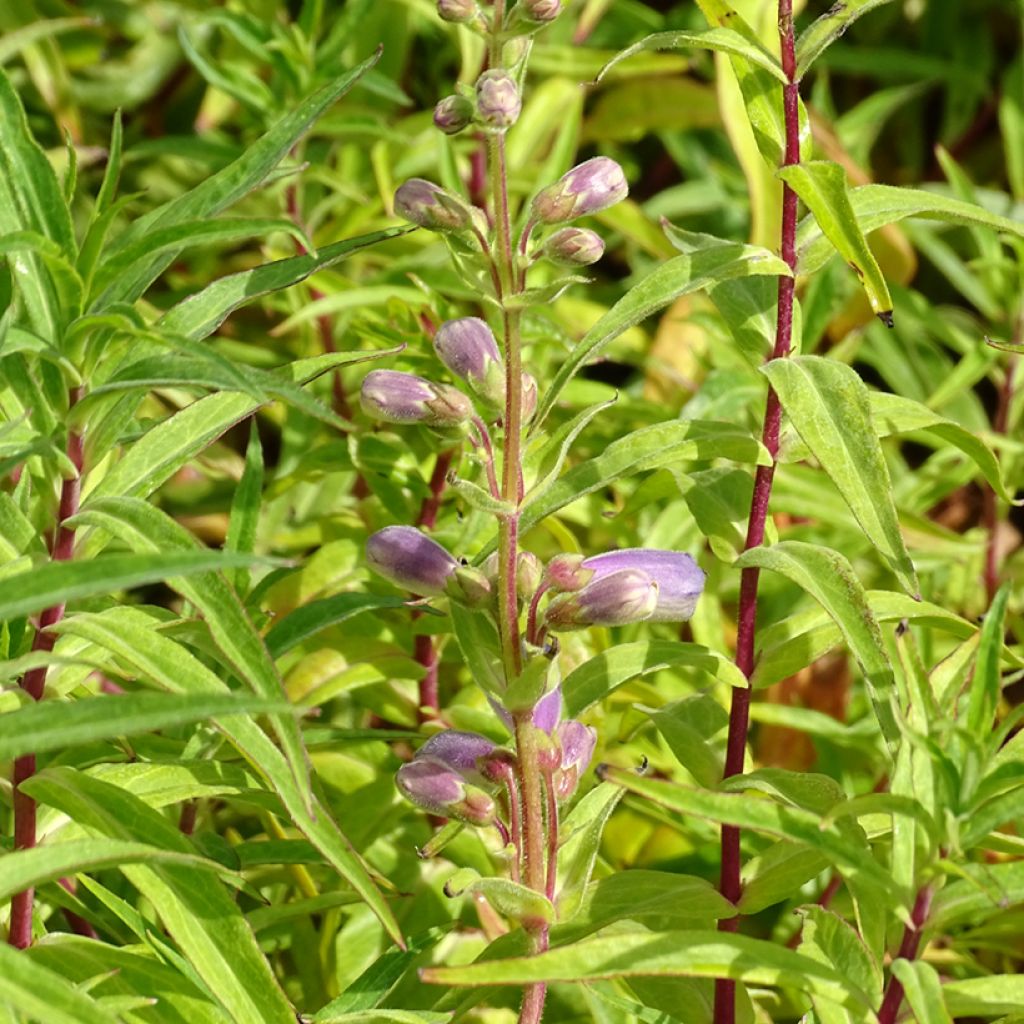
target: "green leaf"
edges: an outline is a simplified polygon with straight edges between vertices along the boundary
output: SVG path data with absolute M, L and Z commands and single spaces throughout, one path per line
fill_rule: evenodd
M 869 1006 L 876 1006 L 881 1002 L 884 982 L 882 969 L 872 956 L 856 931 L 844 920 L 834 913 L 820 906 L 811 906 L 803 909 L 804 923 L 799 951 L 831 966 L 845 978 L 854 983 L 859 991 L 867 994 Z
M 744 865 L 739 909 L 742 914 L 750 916 L 778 903 L 792 900 L 806 883 L 821 874 L 829 865 L 828 859 L 818 851 L 809 849 L 801 844 L 783 841 L 774 844 L 753 860 Z
M 445 884 L 444 889 L 446 895 L 453 898 L 466 894 L 482 896 L 499 913 L 519 923 L 529 920 L 551 922 L 554 917 L 554 907 L 544 895 L 523 885 L 501 877 L 482 877 L 470 867 L 458 870 Z
M 337 1014 L 328 1012 L 326 1008 L 313 1017 L 314 1024 L 449 1024 L 453 1019 L 452 1014 L 423 1010 L 371 1010 Z
M 250 421 L 250 435 L 246 450 L 244 470 L 232 498 L 225 549 L 251 554 L 255 549 L 264 478 L 264 464 L 262 447 L 255 418 Z M 244 595 L 249 591 L 249 575 L 246 570 L 240 569 L 231 574 L 234 587 L 237 593 Z
M 15 711 L 0 715 L 0 748 L 8 759 L 30 753 L 41 753 L 110 738 L 133 735 L 200 721 L 208 716 L 268 712 L 284 713 L 290 708 L 283 696 L 273 699 L 246 694 L 212 695 L 200 698 L 148 693 L 137 693 L 113 696 L 95 696 L 67 702 L 50 700 L 26 705 Z
M 903 985 L 905 998 L 919 1024 L 954 1024 L 943 997 L 943 988 L 938 974 L 933 967 L 922 961 L 912 961 L 900 958 L 894 961 L 891 968 L 893 976 Z
M 723 280 L 754 275 L 790 276 L 789 266 L 767 249 L 720 241 L 716 245 L 675 257 L 660 265 L 631 289 L 589 329 L 560 368 L 542 399 L 533 423 L 535 431 L 553 408 L 562 390 L 584 364 L 601 353 L 605 347 L 626 330 L 641 322 L 679 297 Z
M 983 976 L 947 982 L 943 987 L 946 1008 L 954 1018 L 984 1016 L 990 1017 L 1017 1013 L 1024 1004 L 1024 974 L 1004 974 Z
M 721 781 L 723 773 L 723 756 L 708 743 L 709 738 L 728 724 L 728 715 L 717 702 L 704 694 L 698 694 L 656 710 L 640 708 L 648 715 L 676 758 L 700 785 L 713 788 Z
M 920 431 L 934 435 L 942 441 L 959 449 L 973 461 L 985 479 L 1004 501 L 1014 502 L 1014 495 L 1007 490 L 999 463 L 992 451 L 981 439 L 958 424 L 940 415 L 924 404 L 903 396 L 886 392 L 870 391 L 871 418 L 879 435 L 901 434 Z
M 398 945 L 403 945 L 400 928 L 365 866 L 335 822 L 329 810 L 314 798 L 312 813 L 306 810 L 306 795 L 300 788 L 282 753 L 256 723 L 247 718 L 233 717 L 214 722 L 256 771 L 279 796 L 295 824 L 369 906 Z M 97 614 L 78 614 L 64 620 L 56 627 L 57 631 L 82 637 L 114 653 L 119 659 L 167 691 L 192 695 L 227 693 L 227 685 L 204 664 L 182 646 L 159 632 L 153 619 L 138 609 L 122 607 Z
M 86 561 L 50 562 L 5 578 L 4 593 L 0 596 L 0 620 L 36 613 L 48 607 L 98 595 L 105 595 L 174 577 L 182 577 L 253 564 L 252 556 L 209 550 L 183 550 L 163 553 L 101 555 Z
M 746 794 L 719 793 L 645 777 L 616 767 L 602 766 L 598 775 L 632 793 L 650 799 L 682 817 L 694 816 L 722 824 L 732 825 L 799 843 L 820 853 L 850 877 L 862 880 L 901 905 L 907 904 L 907 896 L 874 858 L 865 842 L 853 842 L 849 826 L 844 830 L 829 822 L 823 822 L 820 814 L 779 804 L 773 800 L 752 799 Z
M 815 60 L 835 41 L 846 31 L 853 22 L 868 12 L 891 1 L 889 0 L 842 0 L 834 4 L 801 33 L 796 42 L 797 80 L 801 80 Z
M 689 666 L 734 686 L 746 686 L 745 678 L 730 659 L 699 644 L 675 641 L 653 640 L 616 645 L 590 659 L 575 669 L 562 682 L 562 692 L 568 717 L 576 717 L 616 688 L 632 679 L 679 666 Z
M 293 107 L 263 136 L 230 165 L 202 181 L 199 185 L 133 222 L 120 238 L 120 245 L 129 246 L 158 230 L 171 228 L 186 222 L 208 219 L 230 206 L 260 184 L 321 114 L 349 90 L 380 58 L 379 52 L 305 98 Z M 140 273 L 139 281 L 145 281 L 142 291 L 175 259 L 175 252 L 171 250 L 152 257 Z
M 861 584 L 847 559 L 838 553 L 825 548 L 797 541 L 784 541 L 769 548 L 759 547 L 746 551 L 736 563 L 737 568 L 755 567 L 772 570 L 790 579 L 818 601 L 835 622 L 862 669 L 883 735 L 894 742 L 899 734 L 894 704 L 894 677 L 879 626 L 872 612 Z
M 294 1024 L 294 1014 L 237 905 L 213 873 L 168 863 L 122 865 L 124 874 L 154 906 L 172 938 L 236 1024 Z M 179 853 L 193 853 L 192 845 L 167 818 L 130 793 L 67 767 L 50 767 L 21 785 L 28 794 L 66 813 L 83 827 L 114 839 L 148 842 Z
M 849 198 L 857 224 L 865 235 L 883 226 L 914 216 L 957 224 L 982 225 L 1024 238 L 1024 223 L 991 213 L 981 207 L 936 192 L 871 184 L 849 190 Z M 798 273 L 809 276 L 826 264 L 833 254 L 833 247 L 813 217 L 808 217 L 799 226 L 797 235 Z
M 9 900 L 14 894 L 66 876 L 133 863 L 144 863 L 154 861 L 166 861 L 207 870 L 220 870 L 220 866 L 195 854 L 163 849 L 147 843 L 102 838 L 98 839 L 82 839 L 53 843 L 49 842 L 32 848 L 6 853 L 3 859 L 3 872 L 0 878 L 0 902 Z
M 1009 66 L 1004 74 L 999 103 L 998 113 L 1006 164 L 1007 175 L 1013 195 L 1018 201 L 1024 200 L 1024 54 L 1018 53 L 1016 58 Z
M 713 27 L 705 30 L 691 31 L 668 31 L 653 34 L 623 50 L 604 66 L 597 77 L 597 83 L 617 64 L 640 52 L 655 50 L 672 50 L 692 47 L 727 53 L 764 69 L 785 85 L 787 79 L 777 59 L 754 37 L 750 38 L 730 28 L 722 27 Z
M 781 179 L 790 185 L 814 216 L 823 233 L 860 278 L 874 313 L 888 326 L 892 326 L 892 302 L 884 276 L 859 225 L 849 197 L 846 174 L 842 167 L 831 161 L 811 161 L 782 168 L 778 173 Z
M 866 999 L 850 983 L 831 968 L 767 941 L 709 931 L 671 931 L 660 933 L 625 933 L 585 940 L 531 957 L 486 961 L 458 967 L 427 967 L 420 973 L 425 982 L 444 985 L 523 985 L 539 982 L 588 982 L 601 979 L 648 976 L 671 977 L 726 977 L 759 985 L 769 985 L 816 993 L 837 1003 L 859 1005 Z
M 39 18 L 17 28 L 6 28 L 0 43 L 0 64 L 3 64 L 19 54 L 26 48 L 52 36 L 79 28 L 89 27 L 95 24 L 94 19 L 89 17 L 64 17 L 62 18 Z
M 837 360 L 814 356 L 800 356 L 769 361 L 763 370 L 802 439 L 834 483 L 868 538 L 893 569 L 905 590 L 914 597 L 919 594 L 919 584 L 901 533 L 888 471 L 871 417 L 869 391 L 854 370 Z
M 119 1024 L 120 1017 L 105 1009 L 90 996 L 68 981 L 60 974 L 36 963 L 23 952 L 3 943 L 0 947 L 0 1005 L 6 1004 L 33 1020 L 57 1024 Z
M 1010 583 L 1002 586 L 995 596 L 986 614 L 982 628 L 977 658 L 968 696 L 967 728 L 974 737 L 983 741 L 991 736 L 993 725 L 993 719 L 1000 699 L 1002 686 L 1000 668 L 1004 634 L 1004 623 L 1010 592 Z
M 415 229 L 405 226 L 382 230 L 324 246 L 315 254 L 307 254 L 276 261 L 220 278 L 168 310 L 156 324 L 159 328 L 197 340 L 207 337 L 215 331 L 233 311 L 263 295 L 289 287 L 304 280 L 317 271 L 334 265 L 351 255 L 385 240 L 406 234 Z

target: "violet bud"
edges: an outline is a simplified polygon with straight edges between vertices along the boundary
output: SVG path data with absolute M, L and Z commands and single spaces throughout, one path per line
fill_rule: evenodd
M 565 223 L 578 217 L 597 213 L 610 207 L 628 196 L 628 188 L 622 168 L 612 159 L 605 157 L 595 157 L 571 169 L 557 182 L 544 189 L 534 198 L 531 209 L 534 219 L 542 223 L 553 224 Z
M 692 617 L 705 582 L 705 574 L 689 554 L 673 551 L 637 548 L 613 551 L 586 558 L 581 564 L 581 570 L 593 572 L 592 582 L 624 570 L 638 570 L 648 575 L 657 585 L 657 605 L 648 620 L 664 622 L 681 622 Z
M 496 818 L 496 808 L 493 799 L 484 791 L 466 783 L 464 779 L 441 761 L 418 756 L 399 769 L 396 775 L 396 784 L 400 791 L 410 802 L 431 813 L 477 825 L 490 825 Z
M 437 10 L 441 19 L 450 23 L 466 23 L 471 21 L 477 16 L 478 8 L 475 0 L 437 0 Z
M 441 100 L 435 105 L 433 119 L 435 126 L 445 134 L 452 135 L 459 133 L 471 123 L 474 112 L 473 104 L 463 96 L 451 95 Z
M 562 7 L 561 0 L 521 0 L 516 8 L 520 10 L 525 20 L 538 24 L 548 23 L 556 19 L 561 12 Z
M 460 566 L 457 560 L 444 548 L 413 526 L 390 526 L 376 532 L 368 538 L 366 546 L 367 565 L 375 572 L 399 587 L 424 596 L 438 596 L 443 594 L 448 580 Z
M 521 110 L 521 99 L 518 86 L 513 76 L 503 69 L 492 69 L 483 73 L 477 81 L 476 86 L 477 116 L 480 123 L 486 129 L 494 131 L 504 131 L 516 122 Z
M 597 262 L 603 255 L 605 246 L 600 236 L 592 230 L 573 227 L 568 227 L 555 232 L 543 245 L 543 255 L 556 265 L 568 267 L 586 266 Z
M 400 424 L 422 423 L 428 426 L 443 428 L 455 427 L 469 420 L 474 415 L 471 400 L 456 388 L 432 382 L 412 374 L 389 370 L 374 370 L 367 374 L 361 386 L 360 399 L 363 410 L 371 417 L 386 422 Z
M 489 758 L 498 748 L 494 742 L 477 733 L 453 729 L 445 729 L 430 737 L 420 748 L 415 755 L 415 759 L 425 758 L 439 762 L 466 778 L 481 776 L 479 760 Z
M 560 769 L 556 772 L 554 777 L 556 797 L 560 800 L 567 799 L 575 790 L 593 755 L 596 743 L 597 735 L 594 729 L 575 720 L 568 720 L 558 726 L 555 737 L 560 747 L 561 753 Z
M 544 620 L 549 629 L 556 632 L 596 626 L 616 626 L 645 620 L 651 617 L 657 605 L 658 585 L 646 572 L 635 569 L 623 569 L 593 580 L 577 591 L 555 597 L 547 607 Z
M 407 181 L 397 189 L 394 199 L 394 208 L 397 215 L 421 227 L 443 232 L 464 230 L 472 225 L 472 213 L 465 201 L 435 184 L 423 179 L 414 178 Z
M 492 406 L 502 406 L 505 396 L 505 369 L 497 343 L 491 330 L 484 320 L 476 317 L 466 317 L 443 322 L 434 336 L 434 345 L 439 358 L 450 371 L 469 385 L 473 392 Z
M 582 554 L 561 554 L 554 557 L 548 562 L 545 572 L 545 579 L 552 588 L 563 591 L 575 591 L 580 589 L 589 581 L 593 574 L 586 570 L 580 569 L 585 558 Z

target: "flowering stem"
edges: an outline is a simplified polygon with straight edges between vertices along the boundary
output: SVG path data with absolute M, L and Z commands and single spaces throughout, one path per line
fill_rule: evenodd
M 930 884 L 926 884 L 918 892 L 911 914 L 911 922 L 906 926 L 897 956 L 902 959 L 913 960 L 917 954 L 922 931 L 929 914 L 934 890 Z M 895 975 L 891 975 L 878 1016 L 878 1024 L 895 1024 L 904 994 L 904 988 Z
M 57 519 L 50 555 L 54 562 L 69 561 L 73 556 L 74 529 L 65 523 L 78 512 L 83 461 L 83 437 L 73 430 L 68 433 L 66 452 L 76 471 L 73 478 L 64 480 L 61 489 Z M 15 758 L 13 773 L 14 850 L 29 849 L 36 845 L 37 803 L 21 791 L 20 786 L 36 773 L 36 758 L 34 753 Z M 34 889 L 30 887 L 12 897 L 8 943 L 18 948 L 26 948 L 31 944 Z M 48 630 L 64 617 L 65 605 L 61 603 L 43 610 L 33 641 L 32 651 L 47 653 L 53 650 L 56 635 Z M 47 669 L 42 665 L 27 671 L 20 681 L 21 688 L 34 701 L 42 700 Z M 83 396 L 83 388 L 77 387 L 69 394 L 69 411 Z
M 744 550 L 760 546 L 763 542 L 779 443 L 781 408 L 777 393 L 769 386 L 761 440 L 771 456 L 771 465 L 757 467 Z M 785 122 L 785 166 L 799 163 L 799 88 L 796 76 L 795 41 L 791 0 L 778 0 L 778 18 L 782 67 L 788 81 L 783 88 L 783 106 Z M 747 567 L 741 574 L 737 630 L 736 663 L 749 682 L 754 668 L 759 569 Z M 742 774 L 748 729 L 751 691 L 749 686 L 733 689 L 724 773 L 725 778 Z M 721 858 L 720 893 L 734 903 L 738 903 L 741 893 L 740 875 L 741 867 L 740 832 L 735 826 L 723 826 L 721 832 Z M 771 358 L 785 358 L 791 349 L 795 282 L 794 276 L 779 277 L 778 288 L 776 336 Z M 782 202 L 781 257 L 795 273 L 796 257 L 797 195 L 784 183 Z M 735 982 L 731 979 L 716 979 L 714 1024 L 735 1024 Z M 740 919 L 734 917 L 719 922 L 719 930 L 735 932 Z

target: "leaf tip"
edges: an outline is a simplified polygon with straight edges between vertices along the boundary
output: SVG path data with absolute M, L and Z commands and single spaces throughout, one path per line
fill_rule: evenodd
M 892 310 L 884 310 L 878 312 L 876 315 L 879 320 L 890 330 L 894 328 L 894 319 Z

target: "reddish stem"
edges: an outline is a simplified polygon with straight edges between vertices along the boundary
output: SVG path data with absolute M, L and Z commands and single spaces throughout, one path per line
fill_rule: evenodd
M 50 553 L 51 561 L 70 561 L 73 553 L 74 529 L 65 523 L 78 512 L 83 460 L 83 439 L 81 434 L 70 430 L 67 440 L 67 454 L 75 469 L 75 476 L 62 482 L 56 527 Z M 37 831 L 37 806 L 35 801 L 20 790 L 21 784 L 35 775 L 37 764 L 34 753 L 15 758 L 13 769 L 14 850 L 29 849 L 36 845 Z M 32 916 L 35 890 L 30 888 L 14 895 L 12 899 L 9 932 L 9 943 L 18 948 L 27 948 L 32 942 Z M 64 602 L 44 610 L 40 616 L 32 647 L 33 652 L 50 653 L 57 637 L 48 629 L 62 620 L 65 609 Z M 42 700 L 47 670 L 45 664 L 27 671 L 20 681 L 21 688 L 34 701 Z M 79 386 L 69 393 L 69 411 L 82 396 L 83 389 Z
M 918 892 L 912 911 L 910 924 L 906 926 L 897 956 L 902 959 L 913 960 L 917 954 L 922 931 L 928 917 L 932 900 L 933 892 L 931 885 L 925 885 Z M 878 1024 L 895 1024 L 904 994 L 904 988 L 895 975 L 890 975 L 888 986 L 878 1016 Z
M 744 551 L 756 548 L 763 543 L 778 449 L 782 410 L 777 394 L 769 387 L 761 441 L 772 458 L 771 465 L 757 467 Z M 788 80 L 782 91 L 786 138 L 783 167 L 799 163 L 799 89 L 796 77 L 795 42 L 791 0 L 779 0 L 778 17 L 782 68 Z M 747 568 L 741 573 L 737 629 L 736 664 L 749 680 L 754 668 L 759 569 Z M 749 722 L 750 686 L 733 690 L 724 774 L 725 778 L 742 774 Z M 741 893 L 741 857 L 739 828 L 723 825 L 721 832 L 721 859 L 720 892 L 731 901 L 738 904 Z M 795 277 L 779 277 L 776 336 L 771 358 L 784 358 L 790 352 L 792 337 Z M 796 254 L 797 195 L 784 183 L 781 234 L 781 256 L 795 274 Z M 735 1024 L 735 980 L 716 979 L 714 1024 Z M 726 932 L 736 932 L 739 917 L 719 921 L 719 930 Z

